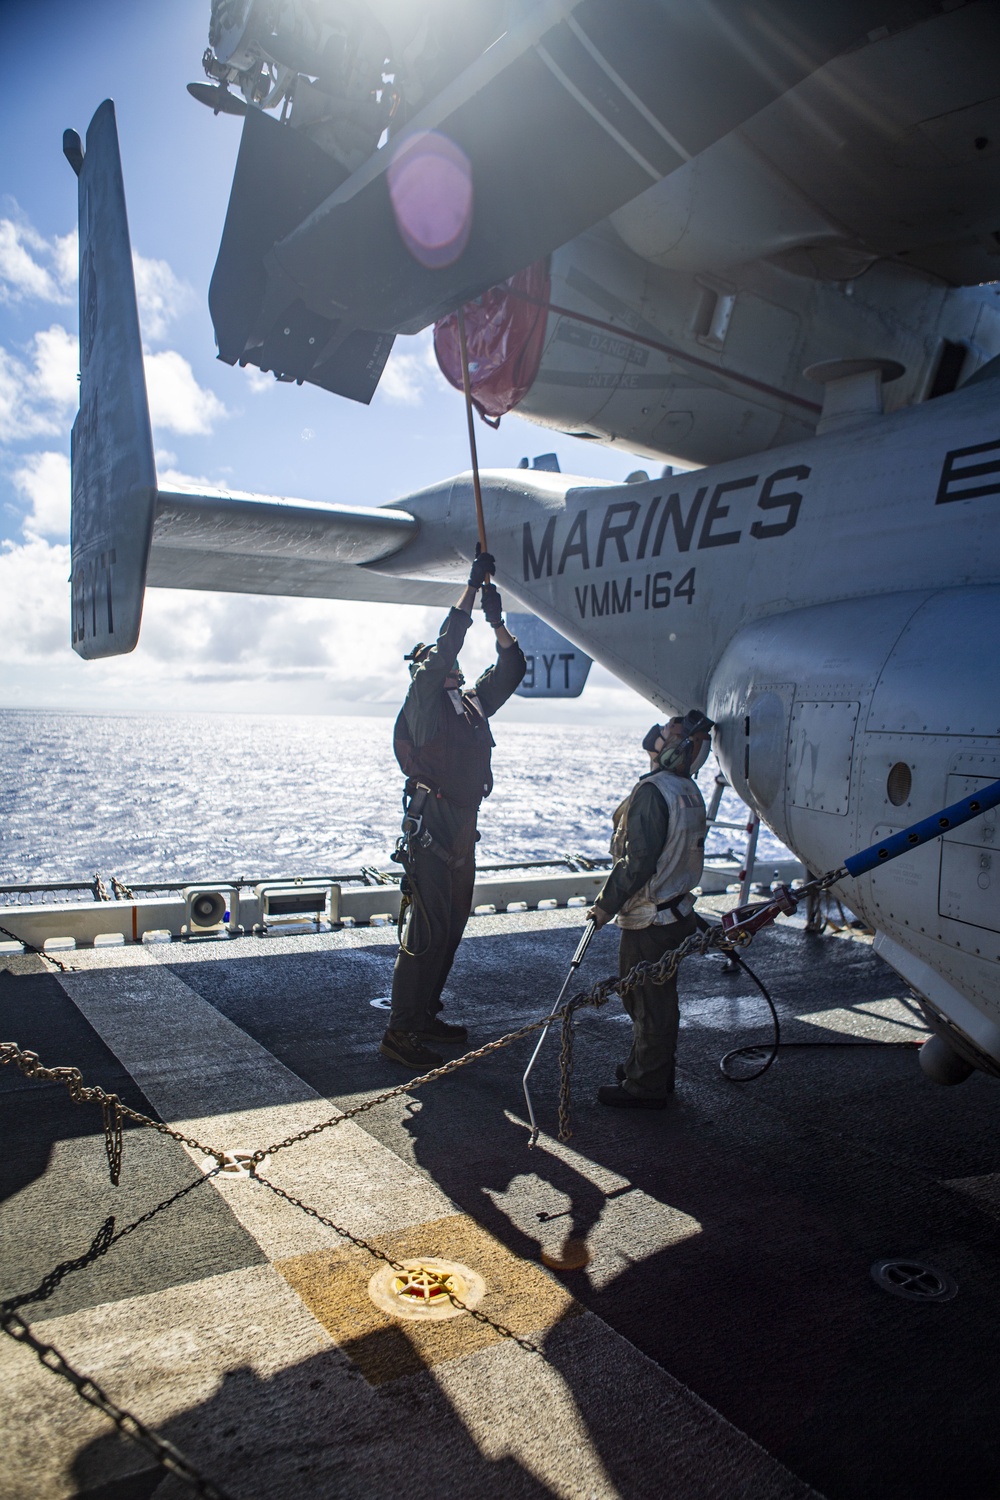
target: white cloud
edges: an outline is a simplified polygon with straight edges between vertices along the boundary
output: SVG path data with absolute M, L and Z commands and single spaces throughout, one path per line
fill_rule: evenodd
M 165 260 L 149 258 L 133 251 L 133 265 L 141 328 L 145 337 L 157 341 L 164 338 L 173 319 L 189 310 L 194 305 L 195 295 L 190 285 L 178 278 Z
M 31 537 L 22 545 L 6 543 L 0 547 L 0 637 L 4 642 L 5 664 L 52 660 L 69 649 L 70 613 L 68 576 L 70 568 L 69 545 L 52 545 L 39 537 Z
M 158 452 L 157 459 L 158 484 L 161 489 L 202 492 L 205 488 L 212 491 L 227 488 L 220 480 L 201 475 L 193 475 L 176 468 L 174 461 L 161 466 L 161 456 Z
M 244 372 L 251 390 L 255 394 L 262 394 L 272 389 L 276 382 L 273 376 L 258 369 L 251 365 L 244 366 Z
M 79 400 L 78 371 L 78 339 L 59 324 L 34 334 L 23 359 L 0 346 L 0 444 L 65 433 Z M 208 435 L 217 421 L 228 415 L 227 409 L 213 391 L 198 384 L 189 362 L 175 349 L 144 354 L 145 373 L 152 426 L 184 435 Z
M 428 329 L 412 338 L 397 338 L 380 381 L 377 394 L 396 404 L 419 405 L 426 390 L 447 385 L 438 367 L 434 352 L 432 330 Z
M 42 404 L 61 411 L 77 406 L 79 398 L 77 375 L 79 368 L 79 350 L 77 338 L 60 325 L 54 324 L 48 329 L 36 333 L 33 340 L 33 361 L 32 388 L 35 399 Z
M 25 388 L 26 370 L 22 363 L 0 346 L 0 441 L 16 440 L 23 437 L 55 430 L 48 422 L 38 420 L 29 403 L 25 401 Z
M 20 355 L 0 346 L 0 444 L 65 432 L 71 413 L 78 403 L 78 340 L 59 323 L 37 332 Z M 0 303 L 30 298 L 65 304 L 77 276 L 78 240 L 76 231 L 47 240 L 21 217 L 0 218 Z M 152 425 L 184 435 L 206 435 L 227 412 L 217 395 L 198 384 L 189 362 L 177 350 L 143 352 Z M 133 262 L 141 324 L 145 337 L 156 342 L 165 337 L 171 322 L 193 304 L 192 288 L 176 276 L 168 262 L 134 253 Z
M 78 232 L 75 228 L 64 236 L 55 236 L 52 242 L 52 255 L 55 272 L 61 284 L 67 288 L 75 286 L 78 280 L 78 261 L 79 257 Z
M 398 404 L 417 405 L 421 403 L 423 390 L 423 362 L 418 356 L 405 354 L 393 354 L 387 363 L 378 388 L 385 399 Z
M 60 304 L 69 303 L 78 277 L 78 233 L 75 228 L 67 234 L 46 239 L 26 219 L 2 218 L 0 222 L 0 302 L 11 302 L 29 298 Z M 196 301 L 193 288 L 176 275 L 167 261 L 145 256 L 133 250 L 133 269 L 141 325 L 145 339 L 162 341 L 174 319 L 190 310 Z
M 415 640 L 432 638 L 440 623 L 441 611 L 414 610 L 342 601 L 279 599 L 268 596 L 214 595 L 199 591 L 153 590 L 147 595 L 139 653 L 157 662 L 157 671 L 177 680 L 180 688 L 215 679 L 220 673 L 245 684 L 267 681 L 301 683 L 303 703 L 313 706 L 318 688 L 322 699 L 358 698 L 369 702 L 401 698 L 407 682 L 402 656 Z M 359 660 L 357 642 L 364 639 L 364 658 Z
M 353 704 L 363 714 L 371 704 L 395 709 L 409 685 L 403 655 L 417 639 L 434 639 L 443 610 L 337 601 L 298 600 L 153 589 L 146 596 L 140 640 L 135 653 L 82 664 L 70 646 L 69 547 L 30 536 L 24 544 L 0 544 L 0 632 L 4 641 L 5 701 L 38 706 L 151 709 L 317 713 Z M 583 699 L 536 704 L 513 699 L 503 714 L 507 722 L 634 725 L 639 732 L 652 715 L 648 703 L 595 665 Z M 470 680 L 494 657 L 493 639 L 482 626 L 473 630 L 462 657 Z
M 24 360 L 0 346 L 0 443 L 14 443 L 35 437 L 65 434 L 79 399 L 77 339 L 58 323 L 36 334 L 28 346 Z M 176 350 L 164 350 L 143 355 L 152 426 L 184 435 L 208 435 L 216 423 L 229 413 L 214 392 L 198 383 L 189 362 Z
M 212 391 L 199 385 L 188 361 L 176 350 L 165 350 L 145 355 L 145 371 L 151 421 L 154 428 L 168 429 L 183 435 L 206 435 L 211 433 L 215 422 L 228 415 L 226 407 Z
M 55 246 L 39 235 L 29 223 L 3 218 L 0 222 L 0 302 L 19 301 L 26 297 L 63 304 L 69 300 L 61 274 L 64 256 L 51 269 L 43 263 L 57 258 Z
M 211 708 L 219 684 L 227 684 L 227 707 L 245 706 L 249 691 L 257 704 L 261 690 L 285 695 L 281 702 L 288 711 L 320 709 L 341 701 L 396 702 L 408 685 L 402 655 L 418 639 L 434 638 L 442 611 L 336 601 L 304 600 L 153 589 L 146 596 L 140 642 L 134 654 L 86 665 L 88 691 L 125 691 L 134 705 L 162 706 L 165 694 L 179 707 L 198 703 Z M 35 668 L 34 702 L 59 699 L 61 674 L 70 662 L 69 547 L 30 534 L 23 543 L 0 543 L 0 621 L 5 667 Z M 25 477 L 25 487 L 44 482 L 47 465 L 40 461 L 61 455 L 38 455 L 34 473 Z M 363 660 L 358 657 L 357 640 L 365 641 Z
M 70 520 L 70 464 L 67 456 L 62 452 L 47 451 L 28 455 L 13 475 L 15 487 L 31 503 L 32 509 L 24 521 L 24 531 L 33 539 L 39 536 L 63 538 L 68 532 Z
M 65 431 L 70 413 L 78 401 L 77 369 L 78 365 L 77 340 L 60 325 L 54 324 L 49 329 L 38 332 L 27 347 L 27 359 L 23 360 L 0 346 L 0 442 L 13 442 L 40 435 L 53 435 Z

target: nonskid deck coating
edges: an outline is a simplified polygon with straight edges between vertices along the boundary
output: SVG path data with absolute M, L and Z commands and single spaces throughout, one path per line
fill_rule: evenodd
M 111 1212 L 119 1228 L 177 1193 L 184 1195 L 25 1315 L 234 1494 L 449 1494 L 791 1495 L 982 1496 L 997 1494 L 996 1219 L 1000 1209 L 995 1087 L 982 1077 L 948 1092 L 925 1081 L 909 1049 L 791 1052 L 758 1084 L 728 1085 L 717 1071 L 721 1051 L 764 1034 L 759 998 L 714 959 L 686 963 L 679 1091 L 668 1112 L 617 1114 L 592 1101 L 628 1042 L 620 1005 L 584 1015 L 577 1032 L 574 1139 L 527 1150 L 520 1082 L 529 1041 L 275 1158 L 273 1179 L 392 1253 L 475 1251 L 496 1282 L 496 1319 L 531 1330 L 544 1358 L 497 1337 L 424 1352 L 401 1326 L 376 1326 L 361 1299 L 365 1257 L 252 1183 L 206 1181 L 182 1148 L 149 1132 L 128 1131 L 122 1188 L 109 1188 L 96 1121 L 59 1091 L 0 1073 L 4 1115 L 3 1296 L 30 1288 L 57 1260 L 82 1253 Z M 212 1143 L 255 1147 L 406 1078 L 373 1050 L 386 1017 L 369 1002 L 388 990 L 393 934 L 363 929 L 324 936 L 75 954 L 79 972 L 58 980 L 22 958 L 0 975 L 1 1033 L 100 1082 Z M 3 1339 L 0 1360 L 14 1397 L 0 1418 L 14 1463 L 0 1487 L 9 1496 L 182 1494 L 28 1354 Z M 775 991 L 790 1037 L 914 1036 L 898 980 L 865 945 L 784 929 L 756 942 L 750 956 Z M 580 929 L 578 912 L 473 919 L 446 997 L 478 1044 L 545 1010 L 557 991 Z M 877 1291 L 867 1267 L 891 1253 L 920 1255 L 955 1275 L 960 1295 L 941 1307 L 914 1307 Z M 589 1242 L 589 1267 L 554 1278 L 538 1264 L 541 1248 L 558 1249 L 567 1232 Z M 537 1070 L 536 1103 L 544 1129 L 554 1131 L 555 1040 Z M 614 969 L 614 936 L 593 943 L 582 981 Z M 552 1289 L 531 1318 L 531 1286 Z

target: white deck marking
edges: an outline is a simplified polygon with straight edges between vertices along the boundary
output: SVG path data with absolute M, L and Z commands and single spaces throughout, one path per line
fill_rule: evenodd
M 85 971 L 60 976 L 67 993 L 138 1083 L 163 1121 L 212 1147 L 257 1149 L 338 1113 L 331 1104 L 233 1022 L 195 992 L 149 951 L 132 948 L 77 955 L 90 960 Z M 269 1179 L 351 1231 L 365 1237 L 444 1216 L 454 1210 L 450 1200 L 431 1183 L 350 1120 L 274 1157 L 268 1168 Z M 272 1260 L 343 1242 L 339 1237 L 253 1182 L 219 1174 L 212 1182 L 235 1216 Z M 128 1171 L 128 1145 L 126 1141 L 124 1171 Z
M 543 1335 L 544 1358 L 505 1342 L 400 1380 L 397 1399 L 369 1387 L 274 1268 L 247 1268 L 35 1323 L 35 1328 L 117 1399 L 179 1444 L 192 1460 L 236 1497 L 389 1496 L 404 1491 L 417 1499 L 499 1493 L 522 1485 L 525 1472 L 564 1500 L 661 1493 L 666 1474 L 672 1500 L 692 1500 L 738 1487 L 745 1500 L 804 1500 L 815 1493 L 592 1313 L 570 1318 Z M 131 948 L 79 952 L 79 969 L 59 981 L 167 1122 L 229 1146 L 256 1146 L 333 1111 L 304 1082 L 165 967 L 163 955 Z M 113 1438 L 104 1423 L 23 1348 L 1 1339 L 4 1449 L 17 1457 L 5 1474 L 5 1500 L 56 1500 L 149 1466 L 145 1454 Z M 457 1211 L 434 1185 L 349 1121 L 311 1143 L 276 1157 L 273 1178 L 358 1233 L 382 1233 Z M 214 1178 L 216 1189 L 269 1256 L 297 1254 L 338 1241 L 250 1181 Z M 415 1467 L 414 1415 L 419 1412 L 419 1464 Z

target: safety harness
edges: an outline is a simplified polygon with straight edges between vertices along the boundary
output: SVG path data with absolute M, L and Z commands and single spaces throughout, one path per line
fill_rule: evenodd
M 457 857 L 448 851 L 424 826 L 424 809 L 430 797 L 439 798 L 445 796 L 441 791 L 421 782 L 408 779 L 403 789 L 403 816 L 401 826 L 401 833 L 391 858 L 405 867 L 413 863 L 415 853 L 419 850 L 427 851 L 439 859 L 450 869 L 456 869 L 465 863 L 467 856 Z
M 444 795 L 425 783 L 408 779 L 403 789 L 403 815 L 400 835 L 389 858 L 402 866 L 403 872 L 400 881 L 400 903 L 397 921 L 400 949 L 411 958 L 424 957 L 430 942 L 430 926 L 415 874 L 417 851 L 425 851 L 440 860 L 450 870 L 458 869 L 465 863 L 467 856 L 457 857 L 447 850 L 424 826 L 424 810 L 429 799 Z M 419 950 L 409 947 L 410 928 L 407 920 L 412 906 L 423 914 L 428 935 L 426 944 Z
M 686 892 L 670 900 L 657 903 L 656 908 L 657 912 L 669 910 L 677 921 L 689 914 L 681 910 L 682 903 L 688 900 L 693 900 L 691 892 Z

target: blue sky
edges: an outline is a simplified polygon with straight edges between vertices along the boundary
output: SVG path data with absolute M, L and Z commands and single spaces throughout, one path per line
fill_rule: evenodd
M 336 503 L 379 504 L 469 467 L 463 402 L 438 373 L 427 334 L 399 340 L 371 408 L 218 363 L 206 295 L 221 233 L 241 130 L 239 119 L 213 115 L 187 95 L 185 83 L 201 78 L 209 15 L 209 0 L 87 0 L 1 0 L 0 16 L 6 84 L 0 110 L 5 148 L 0 179 L 0 625 L 7 648 L 0 674 L 0 704 L 125 710 L 134 707 L 305 712 L 384 711 L 404 687 L 400 651 L 436 627 L 438 614 L 412 608 L 150 591 L 139 648 L 131 657 L 81 664 L 68 646 L 68 437 L 76 406 L 76 181 L 60 150 L 65 126 L 81 132 L 105 96 L 116 102 L 160 482 L 175 476 Z M 636 465 L 627 455 L 569 439 L 510 416 L 496 433 L 476 423 L 482 466 L 513 466 L 523 456 L 556 450 L 564 470 L 620 480 Z M 648 719 L 648 705 L 596 666 L 584 697 L 574 704 L 518 705 L 519 717 Z M 493 638 L 479 625 L 465 665 L 487 660 Z M 355 643 L 363 635 L 368 652 L 360 663 Z

